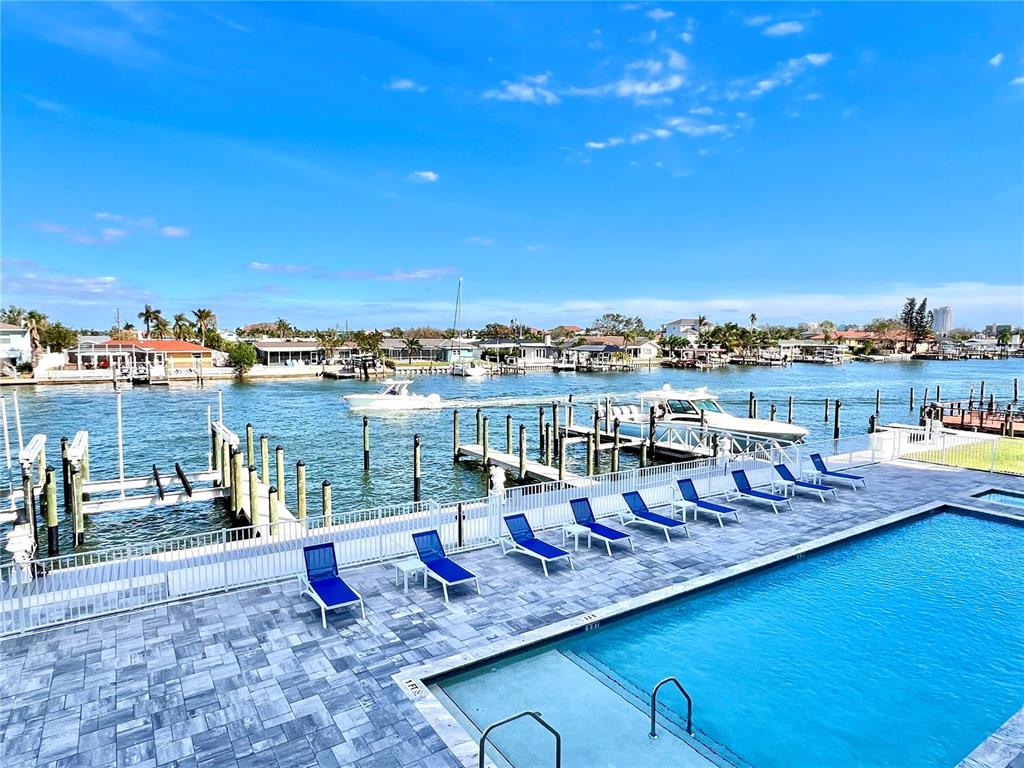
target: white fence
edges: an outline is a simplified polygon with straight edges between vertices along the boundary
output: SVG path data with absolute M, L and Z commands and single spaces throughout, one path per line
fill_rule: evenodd
M 293 577 L 303 571 L 302 546 L 333 541 L 340 566 L 349 567 L 413 556 L 412 532 L 436 528 L 449 552 L 491 545 L 504 533 L 502 516 L 522 512 L 537 530 L 557 528 L 572 520 L 568 500 L 586 495 L 598 517 L 613 515 L 625 509 L 622 492 L 639 490 L 651 508 L 668 503 L 677 492 L 676 479 L 691 478 L 702 496 L 713 496 L 734 488 L 730 471 L 744 469 L 753 485 L 769 484 L 775 474 L 772 464 L 786 462 L 797 474 L 811 466 L 810 453 L 822 453 L 831 469 L 844 469 L 909 456 L 947 457 L 956 452 L 991 451 L 991 439 L 982 435 L 904 428 L 810 445 L 796 445 L 728 458 L 715 458 L 635 469 L 593 477 L 594 483 L 578 488 L 557 481 L 508 489 L 504 494 L 441 506 L 433 501 L 392 505 L 294 521 L 231 529 L 97 551 L 35 560 L 25 565 L 6 565 L 0 568 L 0 635 L 29 631 L 68 622 Z

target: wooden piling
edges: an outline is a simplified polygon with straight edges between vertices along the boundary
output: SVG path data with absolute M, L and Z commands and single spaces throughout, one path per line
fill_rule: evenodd
M 416 503 L 421 500 L 421 437 L 418 433 L 414 434 L 413 447 L 413 499 Z
M 834 413 L 833 436 L 833 440 L 838 440 L 840 436 L 841 410 L 842 404 L 841 400 L 837 399 L 835 401 Z
M 278 502 L 277 487 L 271 486 L 268 490 L 268 502 L 269 512 L 268 517 L 271 528 L 270 529 L 271 534 L 275 532 L 274 528 L 278 520 Z
M 775 403 L 770 403 L 769 420 L 774 422 L 776 419 L 777 408 Z
M 221 438 L 219 432 L 215 429 L 211 429 L 211 470 L 217 470 L 221 468 Z
M 1018 403 L 1018 396 L 1019 392 L 1018 385 L 1018 378 L 1014 376 L 1013 381 L 1013 403 Z
M 70 462 L 68 458 L 68 438 L 62 437 L 60 442 L 61 446 L 62 478 L 62 491 L 65 513 L 70 514 L 72 510 L 72 500 L 70 482 Z
M 566 427 L 571 429 L 574 423 L 574 405 L 572 397 L 573 397 L 571 393 L 568 397 Z
M 936 392 L 935 399 L 937 403 L 941 403 L 941 385 L 936 385 Z M 983 383 L 982 391 L 984 388 L 984 381 Z M 984 397 L 982 393 L 982 400 Z
M 72 465 L 69 471 L 69 479 L 71 498 L 70 502 L 72 523 L 72 538 L 73 546 L 78 547 L 84 540 L 84 531 L 81 530 L 80 512 L 81 502 L 81 498 L 78 492 L 79 482 L 78 484 L 79 470 Z
M 552 451 L 551 428 L 551 423 L 546 423 L 544 429 L 544 448 L 545 462 L 547 466 L 552 466 Z
M 719 439 L 719 435 L 717 432 L 712 434 L 712 440 L 711 438 L 712 448 L 712 455 L 718 458 L 720 450 Z
M 245 465 L 247 466 L 255 463 L 254 430 L 252 423 L 247 423 L 245 428 L 246 438 L 246 446 Z
M 989 415 L 993 413 L 995 405 L 994 397 L 994 393 L 990 393 L 989 398 L 988 411 Z
M 588 476 L 592 476 L 594 473 L 594 435 L 588 433 L 586 436 L 586 472 Z
M 794 397 L 789 395 L 788 402 L 788 408 L 787 423 L 793 423 L 794 415 Z
M 926 387 L 921 401 L 923 405 L 928 405 L 928 397 L 929 389 L 930 388 Z M 973 397 L 973 385 L 971 391 Z
M 506 432 L 506 453 L 511 455 L 513 450 L 513 441 L 512 418 L 510 414 L 507 414 L 505 418 Z
M 613 424 L 613 438 L 612 461 L 611 471 L 614 473 L 619 471 L 620 447 L 620 420 L 615 417 Z
M 756 408 L 756 404 L 755 393 L 752 391 L 750 391 L 748 397 L 748 418 L 755 418 Z
M 912 385 L 909 394 L 909 412 L 912 413 L 914 409 L 915 389 Z
M 980 386 L 979 403 L 983 403 L 985 399 L 986 382 L 982 379 Z
M 299 520 L 304 522 L 307 516 L 306 483 L 306 468 L 303 460 L 299 460 L 296 464 L 296 496 L 297 512 Z
M 557 441 L 558 447 L 558 478 L 561 482 L 565 478 L 566 460 L 566 445 L 564 440 Z
M 332 487 L 329 480 L 322 481 L 322 507 L 325 527 L 332 525 Z
M 285 475 L 284 452 L 283 446 L 279 445 L 275 448 L 276 470 L 276 477 L 278 500 L 282 505 L 285 501 Z
M 269 437 L 265 434 L 261 434 L 260 439 L 261 471 L 261 481 L 265 484 L 269 486 L 270 482 L 269 467 Z
M 552 417 L 551 421 L 552 425 L 552 432 L 554 443 L 554 448 L 556 453 L 561 442 L 561 438 L 559 430 L 559 410 L 557 402 L 552 402 L 551 407 L 552 413 Z
M 648 437 L 649 447 L 649 456 L 651 463 L 656 463 L 656 411 L 654 406 L 651 406 L 649 412 L 649 433 Z
M 881 396 L 880 389 L 876 389 L 875 408 L 875 413 L 876 415 L 880 414 Z
M 57 492 L 54 466 L 46 466 L 46 473 L 45 496 L 46 512 L 48 555 L 51 557 L 59 555 L 59 544 L 58 527 L 59 523 L 57 507 Z
M 80 467 L 82 482 L 86 483 L 90 481 L 90 466 L 89 445 L 88 441 L 85 441 L 80 462 Z M 89 498 L 89 493 L 83 493 L 83 499 L 88 500 Z
M 457 463 L 459 459 L 460 436 L 459 433 L 460 429 L 459 420 L 459 409 L 454 409 L 453 414 L 452 443 L 453 448 L 452 449 L 453 461 Z
M 367 416 L 363 416 L 362 425 L 363 457 L 363 466 L 364 474 L 368 475 L 370 471 L 370 441 L 369 422 Z
M 221 440 L 221 458 L 220 462 L 221 470 L 221 478 L 220 482 L 222 488 L 226 488 L 230 486 L 231 480 L 231 468 L 230 464 L 231 458 L 231 449 L 230 445 L 227 441 Z
M 545 450 L 545 431 L 544 406 L 538 406 L 538 447 L 539 455 L 543 457 Z
M 260 498 L 259 489 L 259 478 L 255 464 L 249 464 L 249 525 L 260 525 L 260 507 L 259 502 Z
M 875 434 L 877 427 L 877 417 L 874 413 L 868 416 L 868 434 Z
M 643 468 L 648 465 L 647 456 L 647 444 L 642 442 L 640 449 L 640 467 Z
M 475 413 L 476 425 L 476 444 L 482 444 L 482 409 L 477 408 Z
M 824 423 L 828 423 L 830 414 L 830 399 L 826 398 L 824 402 Z
M 519 424 L 519 480 L 525 480 L 526 476 L 527 446 L 527 429 L 525 424 Z
M 758 419 L 758 401 L 756 398 L 751 401 L 750 405 L 751 409 L 751 418 Z
M 482 450 L 482 462 L 485 468 L 488 466 L 489 442 L 489 417 L 484 416 L 482 420 L 481 444 Z

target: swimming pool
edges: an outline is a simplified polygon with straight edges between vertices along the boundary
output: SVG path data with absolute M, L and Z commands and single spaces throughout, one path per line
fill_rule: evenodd
M 974 497 L 980 500 L 998 503 L 1018 507 L 1024 507 L 1024 494 L 1008 491 L 997 490 L 993 489 L 976 495 Z
M 549 645 L 439 680 L 434 687 L 440 698 L 471 731 L 521 709 L 537 709 L 562 733 L 564 766 L 630 766 L 732 764 L 763 766 L 953 766 L 1024 705 L 1024 632 L 1024 561 L 1019 555 L 1024 528 L 1008 523 L 945 511 L 879 532 L 633 615 Z M 688 741 L 679 727 L 685 710 L 677 694 L 664 687 L 658 701 L 674 709 L 676 726 L 655 742 L 647 738 L 649 691 L 666 675 L 677 675 L 693 697 L 698 742 Z M 494 742 L 511 765 L 522 768 L 552 764 L 552 742 L 534 725 L 521 721 L 495 733 Z

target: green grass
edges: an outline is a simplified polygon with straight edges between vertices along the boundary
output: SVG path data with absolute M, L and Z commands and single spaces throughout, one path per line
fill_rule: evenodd
M 931 450 L 905 455 L 904 458 L 914 460 L 988 471 L 992 469 L 991 456 L 987 448 L 971 448 L 950 449 L 946 453 L 944 462 L 941 450 Z M 1000 438 L 997 444 L 994 470 L 998 472 L 1020 475 L 1024 474 L 1024 438 Z

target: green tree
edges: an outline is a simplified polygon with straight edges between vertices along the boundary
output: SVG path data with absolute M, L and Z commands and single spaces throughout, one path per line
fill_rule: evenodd
M 756 327 L 757 321 L 757 317 L 756 313 L 750 313 L 749 318 L 750 326 L 752 331 Z
M 419 339 L 407 336 L 402 338 L 404 346 L 404 350 L 408 353 L 410 365 L 412 361 L 413 353 L 418 350 L 422 350 L 423 346 Z
M 234 369 L 238 377 L 241 378 L 256 364 L 257 354 L 254 347 L 244 342 L 235 342 L 230 347 L 228 351 L 228 359 L 229 363 Z
M 33 368 L 37 365 L 43 349 L 42 340 L 42 335 L 49 324 L 48 319 L 46 315 L 36 310 L 29 310 L 25 315 L 23 326 L 29 331 L 30 339 L 32 362 Z
M 206 347 L 206 339 L 207 331 L 216 327 L 216 317 L 213 311 L 207 308 L 199 308 L 193 311 L 193 315 L 195 318 L 195 325 L 199 332 L 201 345 Z
M 144 310 L 138 313 L 138 318 L 144 322 L 146 330 L 146 337 L 150 338 L 151 327 L 161 315 L 161 309 L 155 309 L 148 303 L 144 305 Z
M 78 334 L 73 330 L 60 323 L 53 323 L 47 325 L 41 335 L 41 341 L 42 345 L 54 352 L 59 352 L 74 347 L 78 342 Z
M 479 330 L 479 338 L 500 341 L 515 339 L 515 335 L 513 329 L 508 325 L 497 323 L 489 323 Z
M 283 318 L 279 318 L 274 325 L 274 333 L 279 339 L 283 339 L 292 334 L 293 330 L 293 326 L 288 321 Z
M 1005 328 L 1000 330 L 997 336 L 997 341 L 998 345 L 1005 348 L 1010 345 L 1012 338 L 1012 333 L 1010 329 Z
M 826 343 L 831 341 L 835 338 L 836 328 L 835 324 L 832 321 L 826 320 L 819 324 L 823 339 Z
M 26 310 L 11 303 L 8 308 L 0 312 L 0 322 L 8 323 L 13 325 L 22 326 L 24 322 L 26 314 Z
M 172 329 L 173 339 L 189 341 L 194 338 L 195 333 L 195 329 L 192 323 L 184 313 L 177 313 L 174 317 L 174 323 Z
M 157 315 L 157 316 L 153 323 L 152 328 L 148 335 L 151 338 L 162 340 L 168 338 L 171 334 L 171 328 L 167 319 L 161 315 Z
M 317 340 L 323 352 L 322 365 L 322 370 L 326 371 L 326 366 L 334 357 L 345 341 L 338 330 L 334 328 L 330 328 L 325 330 L 318 330 L 314 332 L 314 336 Z

